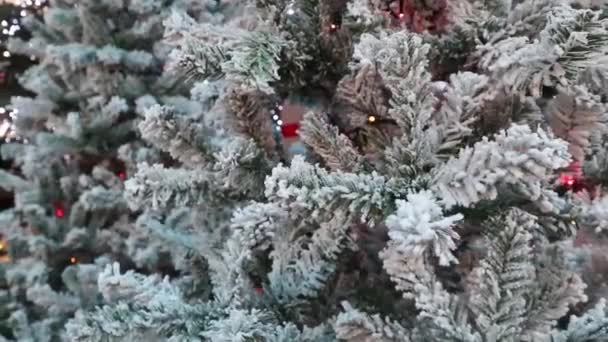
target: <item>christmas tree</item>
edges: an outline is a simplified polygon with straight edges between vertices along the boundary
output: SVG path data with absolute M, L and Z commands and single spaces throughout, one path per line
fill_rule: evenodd
M 183 113 L 201 113 L 201 106 L 190 98 L 190 89 L 183 86 L 186 75 L 169 70 L 165 64 L 171 50 L 171 45 L 163 41 L 163 21 L 173 14 L 183 12 L 198 20 L 221 24 L 226 8 L 212 0 L 207 2 L 184 0 L 158 1 L 54 0 L 41 16 L 27 16 L 22 20 L 32 37 L 10 39 L 8 46 L 12 55 L 34 56 L 39 62 L 19 76 L 19 82 L 32 96 L 13 96 L 10 106 L 15 112 L 13 123 L 18 138 L 1 146 L 2 157 L 15 165 L 14 170 L 0 171 L 0 187 L 14 193 L 14 205 L 1 213 L 1 248 L 9 253 L 1 262 L 0 283 L 2 335 L 5 339 L 19 341 L 66 341 L 64 324 L 78 310 L 92 309 L 103 300 L 97 289 L 97 274 L 108 264 L 115 262 L 139 272 L 171 274 L 176 272 L 174 265 L 164 256 L 170 253 L 165 245 L 152 241 L 136 226 L 137 215 L 129 211 L 123 194 L 124 180 L 134 173 L 138 162 L 159 163 L 167 159 L 161 152 L 142 143 L 136 128 L 145 108 L 157 104 L 173 104 Z
M 603 244 L 608 226 L 607 163 L 608 18 L 603 4 L 557 0 L 492 1 L 412 0 L 261 0 L 176 3 L 171 14 L 159 2 L 102 0 L 73 3 L 57 0 L 36 28 L 45 33 L 14 47 L 16 51 L 41 53 L 41 64 L 27 72 L 21 81 L 38 96 L 13 100 L 19 111 L 17 129 L 30 143 L 3 148 L 3 155 L 19 160 L 21 175 L 4 173 L 0 184 L 16 192 L 15 208 L 2 215 L 11 259 L 6 266 L 6 299 L 18 340 L 133 341 L 606 341 L 608 336 Z M 305 151 L 287 150 L 286 139 L 293 139 L 294 127 L 284 128 L 285 101 L 295 97 L 315 100 L 296 129 Z M 164 95 L 190 87 L 190 98 Z M 47 43 L 61 37 L 67 44 Z M 163 74 L 158 63 L 166 57 Z

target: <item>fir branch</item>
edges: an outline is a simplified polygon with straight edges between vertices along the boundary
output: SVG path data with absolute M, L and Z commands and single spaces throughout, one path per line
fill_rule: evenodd
M 158 164 L 150 166 L 146 164 L 140 164 L 138 172 L 125 183 L 126 198 L 130 207 L 135 210 L 145 208 L 149 208 L 153 210 L 163 210 L 183 206 L 193 206 L 205 200 L 204 194 L 208 193 L 209 186 L 207 176 L 203 172 L 178 169 L 166 169 Z
M 314 231 L 311 238 L 301 237 L 294 238 L 293 233 L 288 230 L 277 231 L 270 256 L 273 260 L 272 269 L 268 276 L 271 295 L 280 303 L 284 304 L 306 298 L 314 298 L 320 290 L 324 288 L 329 277 L 336 269 L 339 254 L 346 246 L 346 231 L 348 227 L 348 221 L 343 213 L 338 212 L 327 222 L 321 223 L 320 228 Z
M 178 113 L 172 108 L 156 105 L 149 108 L 145 113 L 145 120 L 139 123 L 139 127 L 143 138 L 160 149 L 167 151 L 176 159 L 187 165 L 195 167 L 199 167 L 212 161 L 211 154 L 211 148 L 203 138 L 202 135 L 206 130 L 201 124 L 196 122 L 191 118 Z
M 267 156 L 274 156 L 276 153 L 276 143 L 274 139 L 274 134 L 271 122 L 269 112 L 272 107 L 272 98 L 259 90 L 247 91 L 240 89 L 233 89 L 225 98 L 227 105 L 227 111 L 231 118 L 230 126 L 237 132 L 244 135 L 249 138 L 254 140 L 260 149 L 264 150 Z
M 427 57 L 430 47 L 417 35 L 401 31 L 390 35 L 383 34 L 379 37 L 375 37 L 370 34 L 361 34 L 360 43 L 356 45 L 353 57 L 359 66 L 370 65 L 376 65 L 385 85 L 391 93 L 389 114 L 403 130 L 407 136 L 414 125 L 424 126 L 430 118 L 435 100 L 430 87 L 431 76 L 428 70 L 428 62 Z
M 563 139 L 569 143 L 569 151 L 575 161 L 583 161 L 589 149 L 593 136 L 600 137 L 608 132 L 608 116 L 606 108 L 600 101 L 599 97 L 589 94 L 587 90 L 583 87 L 573 87 L 568 89 L 560 89 L 560 91 L 548 105 L 547 113 L 549 117 L 549 123 L 556 136 Z
M 299 134 L 302 140 L 308 145 L 312 147 L 313 151 L 322 157 L 325 164 L 332 170 L 341 170 L 347 172 L 356 172 L 361 170 L 364 165 L 363 157 L 359 154 L 348 137 L 340 134 L 338 128 L 330 124 L 325 115 L 318 112 L 309 112 L 304 116 Z
M 459 239 L 459 235 L 452 229 L 454 223 L 463 219 L 463 215 L 444 216 L 441 208 L 430 191 L 424 191 L 407 195 L 407 201 L 401 200 L 396 200 L 397 212 L 387 217 L 386 222 L 390 239 L 383 254 L 390 253 L 388 249 L 394 249 L 407 256 L 414 258 L 420 258 L 428 253 L 437 257 L 440 265 L 446 266 L 457 260 L 451 252 L 456 248 L 455 240 Z
M 546 178 L 551 176 L 554 170 L 567 166 L 571 159 L 567 151 L 567 144 L 540 129 L 536 132 L 532 132 L 530 128 L 526 126 L 513 125 L 507 130 L 501 132 L 494 137 L 495 141 L 490 141 L 486 138 L 470 147 L 461 150 L 457 158 L 452 158 L 438 170 L 434 177 L 432 188 L 448 208 L 458 204 L 467 207 L 485 199 L 494 199 L 498 196 L 497 185 L 502 184 L 514 186 L 532 200 L 540 198 L 542 185 Z
M 328 213 L 338 210 L 343 210 L 350 215 L 360 215 L 361 220 L 372 224 L 376 219 L 392 209 L 394 199 L 407 190 L 407 183 L 400 179 L 387 180 L 383 177 L 375 173 L 369 174 L 361 174 L 347 173 L 339 171 L 330 173 L 318 166 L 312 165 L 304 161 L 302 157 L 296 156 L 289 167 L 279 166 L 274 168 L 271 175 L 266 180 L 266 197 L 273 201 L 282 202 L 289 206 L 294 212 L 310 212 L 313 218 L 319 218 Z
M 334 324 L 334 328 L 339 339 L 355 342 L 411 342 L 410 337 L 411 333 L 397 322 L 393 322 L 388 318 L 383 318 L 379 315 L 369 315 L 354 308 L 347 302 L 342 303 L 344 311 L 339 314 Z
M 552 341 L 563 342 L 594 341 L 600 341 L 608 338 L 608 311 L 606 308 L 606 299 L 600 299 L 600 301 L 590 310 L 579 317 L 577 316 L 572 316 L 569 323 L 566 331 L 554 330 L 551 336 Z
M 488 232 L 489 239 L 487 256 L 482 260 L 480 266 L 473 270 L 469 279 L 470 289 L 470 299 L 469 306 L 474 316 L 479 331 L 485 336 L 485 340 L 491 340 L 502 341 L 521 334 L 525 320 L 526 307 L 525 294 L 530 291 L 534 277 L 531 251 L 529 244 L 532 238 L 531 232 L 535 222 L 527 218 L 525 213 L 514 210 L 487 223 L 494 228 Z

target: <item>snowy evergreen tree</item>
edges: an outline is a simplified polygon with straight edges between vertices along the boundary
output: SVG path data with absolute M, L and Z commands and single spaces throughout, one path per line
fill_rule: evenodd
M 200 21 L 220 24 L 235 12 L 230 7 L 213 1 L 85 0 L 53 0 L 42 18 L 28 17 L 24 21 L 33 36 L 28 40 L 14 39 L 8 43 L 12 53 L 36 57 L 39 63 L 21 74 L 19 83 L 33 95 L 13 97 L 11 107 L 19 112 L 14 122 L 20 141 L 2 146 L 2 157 L 11 161 L 19 168 L 16 173 L 0 172 L 0 186 L 14 192 L 14 207 L 1 213 L 3 248 L 8 248 L 9 260 L 4 260 L 1 272 L 2 322 L 4 338 L 17 341 L 66 341 L 64 324 L 78 310 L 92 309 L 103 300 L 98 289 L 97 278 L 104 265 L 114 262 L 145 273 L 176 273 L 168 248 L 149 239 L 136 224 L 137 215 L 129 211 L 127 201 L 123 195 L 125 178 L 135 173 L 137 162 L 157 163 L 169 160 L 161 152 L 142 143 L 137 128 L 145 109 L 159 103 L 176 105 L 181 113 L 201 113 L 202 106 L 190 98 L 189 88 L 184 86 L 188 75 L 168 69 L 166 62 L 172 47 L 163 38 L 164 30 L 163 21 L 174 13 L 186 13 Z
M 17 340 L 133 341 L 608 341 L 607 295 L 592 269 L 608 226 L 608 161 L 607 139 L 608 17 L 604 4 L 549 0 L 498 1 L 280 0 L 212 1 L 230 15 L 204 16 L 205 6 L 185 11 L 197 2 L 171 4 L 183 9 L 170 12 L 157 1 L 91 1 L 73 8 L 58 0 L 39 26 L 44 33 L 18 48 L 42 53 L 42 63 L 22 79 L 38 97 L 13 101 L 20 112 L 18 127 L 30 143 L 4 149 L 3 154 L 19 160 L 23 175 L 4 174 L 2 185 L 17 192 L 15 208 L 3 215 L 12 259 L 6 268 L 7 302 L 18 307 L 10 319 L 19 324 Z M 286 151 L 280 135 L 280 102 L 293 95 L 315 96 L 321 106 L 305 115 L 298 132 L 308 151 L 292 158 Z M 125 187 L 101 160 L 116 156 L 127 166 Z M 144 54 L 138 45 L 151 40 L 164 21 L 164 40 Z M 119 25 L 129 12 L 145 23 L 130 30 Z M 167 56 L 166 69 L 187 77 L 173 80 L 157 68 Z M 191 86 L 190 98 L 165 96 L 169 92 Z M 117 9 L 108 21 L 99 20 L 98 7 Z M 71 37 L 68 44 L 47 43 L 59 37 Z M 94 160 L 87 170 L 82 161 Z

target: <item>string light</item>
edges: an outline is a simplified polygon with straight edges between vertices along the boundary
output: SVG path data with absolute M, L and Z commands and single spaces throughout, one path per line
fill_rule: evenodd
M 562 174 L 560 177 L 560 182 L 564 185 L 571 187 L 575 184 L 575 178 L 573 175 L 569 174 Z
M 376 117 L 372 115 L 370 115 L 367 120 L 369 123 L 373 123 L 376 122 Z
M 7 263 L 11 261 L 7 248 L 8 246 L 5 239 L 2 237 L 0 237 L 0 262 L 5 263 Z
M 63 205 L 61 202 L 57 202 L 53 205 L 54 207 L 55 216 L 58 218 L 61 218 L 65 216 L 65 210 Z
M 69 259 L 69 261 L 71 264 L 75 264 L 77 262 L 77 258 L 73 256 L 72 255 Z
M 0 0 L 0 3 L 9 3 L 21 7 L 21 10 L 13 12 L 8 20 L 2 20 L 0 24 L 3 28 L 2 35 L 10 37 L 15 36 L 21 29 L 21 19 L 26 17 L 31 14 L 40 14 L 42 9 L 46 4 L 48 0 Z M 11 56 L 10 51 L 3 51 L 1 55 L 5 58 L 10 58 Z M 30 59 L 34 61 L 35 57 Z
M 291 16 L 295 14 L 294 5 L 294 1 L 291 1 L 288 6 L 287 11 L 286 9 L 286 14 L 289 16 Z

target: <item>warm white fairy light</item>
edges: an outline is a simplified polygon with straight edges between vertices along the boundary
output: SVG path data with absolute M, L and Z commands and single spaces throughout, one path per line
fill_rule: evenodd
M 286 9 L 286 14 L 289 16 L 291 16 L 295 14 L 294 3 L 294 1 L 291 1 L 288 6 L 287 11 Z
M 4 120 L 4 121 L 0 123 L 0 137 L 8 137 L 9 134 L 12 127 L 12 125 L 8 120 Z
M 4 51 L 3 54 L 3 56 L 7 58 L 11 56 L 10 52 L 8 51 Z
M 276 125 L 274 129 L 280 132 L 282 128 L 283 122 L 280 118 L 279 113 L 283 110 L 283 106 L 279 104 L 276 104 L 274 109 L 271 109 L 270 112 L 272 116 L 272 119 Z

